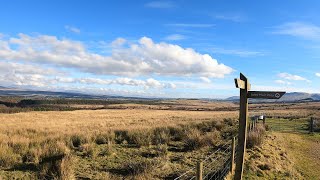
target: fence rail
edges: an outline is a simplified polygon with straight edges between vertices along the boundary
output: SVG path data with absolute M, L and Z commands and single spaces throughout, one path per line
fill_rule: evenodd
M 235 166 L 232 164 L 237 156 L 237 144 L 237 137 L 234 137 L 233 139 L 229 141 L 225 144 L 209 155 L 204 158 L 203 160 L 199 161 L 198 160 L 197 166 L 191 168 L 173 180 L 193 180 L 197 179 L 197 176 L 201 175 L 202 180 L 221 180 L 225 178 L 229 173 L 231 169 L 231 167 Z

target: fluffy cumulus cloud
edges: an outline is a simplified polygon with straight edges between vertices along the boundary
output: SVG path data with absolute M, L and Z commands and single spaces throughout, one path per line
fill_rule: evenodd
M 1 83 L 17 85 L 22 86 L 30 86 L 43 87 L 51 84 L 64 83 L 73 83 L 89 85 L 95 85 L 93 84 L 102 85 L 111 85 L 130 86 L 134 86 L 146 88 L 176 88 L 176 84 L 169 82 L 163 82 L 150 78 L 144 80 L 128 78 L 121 78 L 107 79 L 87 77 L 80 78 L 68 77 L 66 72 L 61 71 L 51 68 L 47 68 L 39 66 L 27 64 L 16 63 L 8 62 L 4 62 L 0 61 L 0 81 Z
M 177 45 L 162 43 L 154 43 L 151 38 L 143 37 L 136 43 L 123 46 L 125 39 L 118 39 L 113 43 L 118 46 L 112 50 L 112 54 L 108 56 L 104 56 L 99 54 L 90 52 L 83 43 L 66 39 L 59 39 L 54 36 L 41 35 L 35 36 L 31 36 L 24 34 L 19 34 L 18 37 L 12 37 L 8 39 L 0 41 L 1 46 L 0 53 L 0 59 L 4 60 L 28 62 L 43 64 L 49 64 L 58 67 L 72 68 L 82 72 L 86 72 L 94 74 L 107 75 L 118 75 L 127 76 L 150 75 L 177 76 L 186 76 L 197 75 L 205 77 L 223 78 L 226 74 L 230 74 L 233 70 L 229 67 L 221 63 L 207 54 L 201 54 L 190 48 L 183 48 Z
M 314 74 L 318 77 L 320 77 L 320 73 L 316 73 Z
M 156 92 L 158 96 L 165 90 L 180 88 L 181 83 L 170 82 L 170 79 L 182 78 L 189 79 L 200 78 L 201 81 L 209 84 L 212 78 L 222 78 L 234 71 L 232 68 L 219 62 L 208 54 L 202 54 L 190 48 L 184 48 L 180 46 L 163 42 L 157 43 L 147 37 L 143 37 L 136 41 L 129 41 L 123 38 L 119 38 L 110 43 L 106 46 L 110 49 L 109 53 L 98 53 L 95 48 L 83 42 L 46 35 L 35 35 L 19 34 L 16 36 L 0 36 L 0 81 L 1 85 L 12 85 L 32 87 L 39 87 L 50 90 L 56 89 L 78 89 L 76 88 L 88 89 L 92 92 L 107 92 L 111 92 L 114 87 L 118 90 L 124 93 L 126 90 L 131 89 L 128 93 L 132 92 L 146 94 L 152 92 L 152 89 L 164 89 Z M 158 78 L 167 80 L 157 80 Z

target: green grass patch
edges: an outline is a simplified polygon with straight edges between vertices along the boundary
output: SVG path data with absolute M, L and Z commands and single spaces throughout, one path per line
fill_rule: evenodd
M 281 118 L 279 119 L 267 119 L 266 121 L 266 125 L 267 125 L 269 130 L 273 131 L 290 132 L 299 132 L 304 133 L 308 132 L 309 120 L 308 118 L 294 119 L 285 119 Z

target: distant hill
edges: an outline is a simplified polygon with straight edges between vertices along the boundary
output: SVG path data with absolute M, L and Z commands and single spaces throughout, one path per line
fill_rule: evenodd
M 62 98 L 81 98 L 94 99 L 98 99 L 105 98 L 103 99 L 110 98 L 125 98 L 125 97 L 119 96 L 96 95 L 80 93 L 78 92 L 61 92 L 47 91 L 27 90 L 16 88 L 9 88 L 0 86 L 0 96 L 20 96 L 30 98 L 34 98 L 38 97 L 43 98 L 49 97 Z M 126 97 L 127 98 L 139 99 L 141 98 L 130 97 Z
M 320 101 L 320 94 L 313 94 L 301 92 L 292 92 L 290 93 L 286 93 L 282 98 L 278 100 L 268 99 L 250 99 L 250 102 L 288 102 L 305 101 Z M 234 96 L 230 97 L 225 99 L 225 100 L 230 101 L 239 101 L 239 96 Z
M 231 101 L 239 101 L 240 97 L 239 99 L 239 96 L 232 96 L 227 98 L 224 100 Z
M 20 96 L 30 98 L 38 98 L 36 97 L 44 98 L 48 97 L 61 98 L 74 98 L 97 99 L 105 99 L 109 98 L 124 99 L 160 99 L 158 98 L 153 98 L 131 97 L 118 96 L 106 95 L 101 95 L 87 94 L 76 92 L 62 92 L 46 91 L 28 90 L 16 88 L 0 86 L 0 96 Z M 258 99 L 250 99 L 249 103 L 250 102 L 254 102 L 252 103 L 259 102 L 294 102 L 298 101 L 302 102 L 309 101 L 320 101 L 320 94 L 312 94 L 301 92 L 293 92 L 291 93 L 286 93 L 282 98 L 278 100 Z M 220 99 L 219 100 L 226 101 L 238 102 L 239 100 L 239 96 L 232 96 L 225 99 Z M 208 99 L 207 98 L 204 100 L 217 100 L 219 99 Z

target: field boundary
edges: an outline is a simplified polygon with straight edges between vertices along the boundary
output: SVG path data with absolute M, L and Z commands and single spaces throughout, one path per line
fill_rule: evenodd
M 232 140 L 230 140 L 225 144 L 215 151 L 203 159 L 198 161 L 196 166 L 193 167 L 186 171 L 176 178 L 173 180 L 193 180 L 197 179 L 208 180 L 214 179 L 215 180 L 222 180 L 231 173 L 235 166 L 234 165 L 238 152 L 237 143 L 238 145 L 238 139 L 236 135 Z

